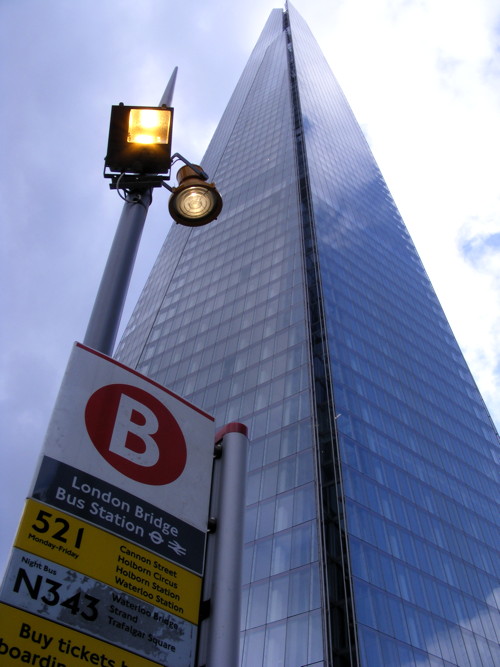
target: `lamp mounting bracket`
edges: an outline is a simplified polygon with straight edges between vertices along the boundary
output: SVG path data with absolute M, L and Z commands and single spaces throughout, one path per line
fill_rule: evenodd
M 104 177 L 112 180 L 109 186 L 112 190 L 120 189 L 121 190 L 145 190 L 145 189 L 162 187 L 164 181 L 169 179 L 169 175 L 143 174 L 112 174 L 104 172 Z

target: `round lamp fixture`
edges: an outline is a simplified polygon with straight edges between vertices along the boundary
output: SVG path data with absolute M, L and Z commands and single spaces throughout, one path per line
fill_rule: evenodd
M 184 166 L 179 170 L 177 177 L 179 185 L 174 189 L 169 201 L 169 213 L 177 223 L 193 227 L 202 226 L 209 223 L 217 218 L 222 209 L 222 199 L 213 182 L 209 183 L 190 166 Z M 192 165 L 196 168 L 202 170 L 196 165 Z

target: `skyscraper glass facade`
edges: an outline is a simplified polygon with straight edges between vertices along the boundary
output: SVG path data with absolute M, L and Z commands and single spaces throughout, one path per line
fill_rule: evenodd
M 202 228 L 172 227 L 118 348 L 118 358 L 214 414 L 219 425 L 238 420 L 250 428 L 246 507 L 241 656 L 241 666 L 359 665 L 366 667 L 429 665 L 494 666 L 500 664 L 500 589 L 498 577 L 498 436 L 451 331 L 402 220 L 346 100 L 302 18 L 290 4 L 285 11 L 273 9 L 202 162 L 224 196 L 224 211 L 216 222 Z

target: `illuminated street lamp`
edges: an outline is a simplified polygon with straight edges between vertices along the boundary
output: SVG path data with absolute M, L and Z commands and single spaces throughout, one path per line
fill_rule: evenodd
M 171 104 L 177 71 L 175 68 L 158 107 L 147 107 L 116 105 L 112 107 L 107 151 L 103 176 L 111 180 L 110 189 L 116 189 L 125 202 L 84 339 L 84 344 L 109 356 L 112 354 L 134 263 L 148 210 L 152 200 L 152 188 L 164 187 L 172 193 L 169 203 L 169 211 L 176 223 L 192 227 L 205 225 L 216 219 L 222 209 L 222 199 L 214 184 L 208 182 L 208 176 L 199 165 L 192 164 L 179 154 L 171 155 L 173 116 Z M 171 166 L 177 159 L 186 164 L 178 172 L 178 187 L 172 188 L 165 182 L 169 180 Z
M 159 107 L 132 107 L 121 104 L 112 107 L 111 114 L 107 154 L 105 160 L 105 166 L 112 172 L 120 174 L 130 173 L 143 174 L 168 174 L 171 166 L 171 152 L 173 109 L 165 106 Z
M 111 188 L 116 189 L 139 191 L 148 188 L 163 186 L 172 192 L 169 204 L 170 215 L 177 223 L 189 226 L 201 226 L 209 223 L 216 219 L 222 208 L 222 199 L 216 188 L 214 183 L 207 183 L 208 177 L 201 167 L 190 163 L 178 153 L 171 155 L 173 108 L 163 105 L 159 107 L 134 107 L 121 104 L 112 107 L 104 176 L 111 179 Z M 177 160 L 181 160 L 186 165 L 179 170 L 177 177 L 179 185 L 174 189 L 164 182 L 169 179 L 171 166 Z

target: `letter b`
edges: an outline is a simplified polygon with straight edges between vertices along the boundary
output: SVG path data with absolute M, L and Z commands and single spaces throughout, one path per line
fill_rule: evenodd
M 160 454 L 159 448 L 152 436 L 157 433 L 159 425 L 157 417 L 148 407 L 125 394 L 122 394 L 118 407 L 115 424 L 112 435 L 109 450 L 139 465 L 150 467 L 155 465 L 158 461 Z

